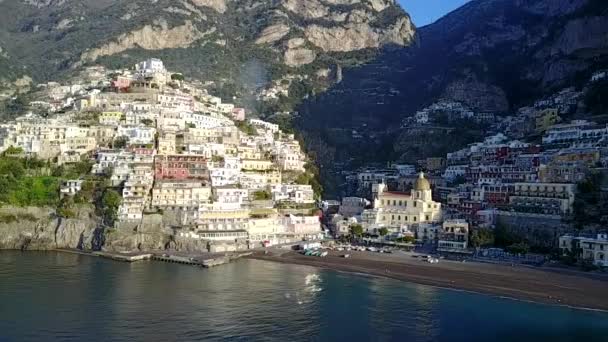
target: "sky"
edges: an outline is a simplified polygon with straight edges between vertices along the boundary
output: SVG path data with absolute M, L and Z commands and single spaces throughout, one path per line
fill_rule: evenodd
M 401 5 L 410 15 L 417 28 L 431 23 L 435 21 L 451 11 L 461 6 L 470 0 L 398 0 Z

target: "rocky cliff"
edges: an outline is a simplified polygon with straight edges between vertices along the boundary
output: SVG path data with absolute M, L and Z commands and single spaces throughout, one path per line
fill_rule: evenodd
M 68 219 L 59 218 L 54 215 L 54 210 L 47 208 L 24 208 L 2 207 L 0 211 L 0 249 L 35 250 L 46 250 L 58 248 L 74 248 L 92 250 L 99 250 L 103 242 L 103 232 L 97 228 L 97 222 L 94 218 L 92 208 L 82 207 L 76 210 L 76 217 Z
M 433 24 L 417 29 L 416 44 L 405 48 L 385 48 L 378 58 L 371 63 L 344 72 L 343 81 L 326 92 L 309 100 L 300 108 L 301 118 L 298 124 L 320 148 L 318 154 L 336 151 L 335 158 L 343 161 L 353 158 L 381 161 L 398 158 L 401 154 L 395 148 L 396 137 L 401 136 L 400 122 L 423 107 L 443 98 L 462 102 L 475 110 L 506 113 L 544 95 L 586 79 L 596 70 L 608 67 L 608 2 L 603 0 L 473 0 Z M 366 144 L 362 144 L 350 134 L 354 131 L 364 135 Z M 356 146 L 356 153 L 349 153 L 351 146 Z M 429 146 L 418 146 L 425 150 Z
M 75 217 L 67 219 L 57 217 L 54 210 L 50 208 L 26 207 L 28 208 L 6 207 L 0 208 L 0 249 L 25 250 L 78 249 L 89 251 L 125 252 L 144 251 L 151 252 L 155 251 L 160 252 L 167 250 L 189 252 L 208 252 L 240 250 L 248 248 L 245 243 L 217 243 L 181 237 L 179 233 L 182 228 L 169 228 L 176 227 L 174 218 L 172 214 L 158 215 L 145 215 L 142 221 L 137 223 L 120 223 L 114 228 L 101 228 L 92 207 L 83 206 L 75 209 Z
M 413 39 L 415 30 L 408 15 L 392 0 L 158 0 L 154 1 L 136 0 L 107 1 L 91 0 L 80 1 L 72 0 L 0 0 L 0 81 L 11 81 L 20 76 L 27 75 L 35 81 L 42 81 L 73 73 L 74 69 L 99 63 L 108 66 L 128 66 L 140 59 L 155 56 L 162 58 L 171 69 L 179 70 L 189 75 L 219 82 L 243 83 L 240 75 L 244 64 L 253 60 L 265 70 L 262 80 L 251 80 L 258 83 L 280 78 L 292 74 L 316 76 L 319 70 L 365 60 L 358 52 L 364 50 L 374 50 L 387 45 L 408 45 Z

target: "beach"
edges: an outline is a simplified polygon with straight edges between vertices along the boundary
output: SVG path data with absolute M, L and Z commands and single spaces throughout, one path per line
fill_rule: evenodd
M 462 262 L 442 260 L 436 264 L 429 263 L 405 253 L 385 254 L 365 252 L 348 252 L 349 258 L 341 257 L 346 253 L 330 251 L 328 256 L 323 258 L 306 256 L 294 251 L 271 250 L 267 252 L 256 253 L 248 257 L 254 259 L 318 267 L 339 271 L 350 272 L 383 277 L 442 288 L 468 291 L 509 298 L 548 304 L 569 306 L 579 308 L 608 311 L 608 297 L 605 292 L 608 287 L 608 276 L 547 267 L 542 268 L 473 262 Z

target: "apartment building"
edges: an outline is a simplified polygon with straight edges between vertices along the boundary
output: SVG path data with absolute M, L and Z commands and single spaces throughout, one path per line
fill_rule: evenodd
M 552 215 L 564 215 L 571 214 L 575 196 L 576 185 L 567 183 L 514 183 L 514 191 L 510 197 L 510 207 L 516 211 Z

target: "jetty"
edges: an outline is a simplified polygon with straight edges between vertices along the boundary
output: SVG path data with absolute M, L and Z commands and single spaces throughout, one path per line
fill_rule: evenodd
M 123 253 L 99 251 L 85 251 L 74 249 L 55 249 L 60 252 L 104 258 L 116 261 L 132 263 L 142 261 L 156 261 L 196 266 L 209 268 L 227 264 L 243 257 L 252 255 L 252 251 L 243 252 L 221 253 L 191 253 L 169 252 L 158 253 L 152 252 L 135 252 Z

